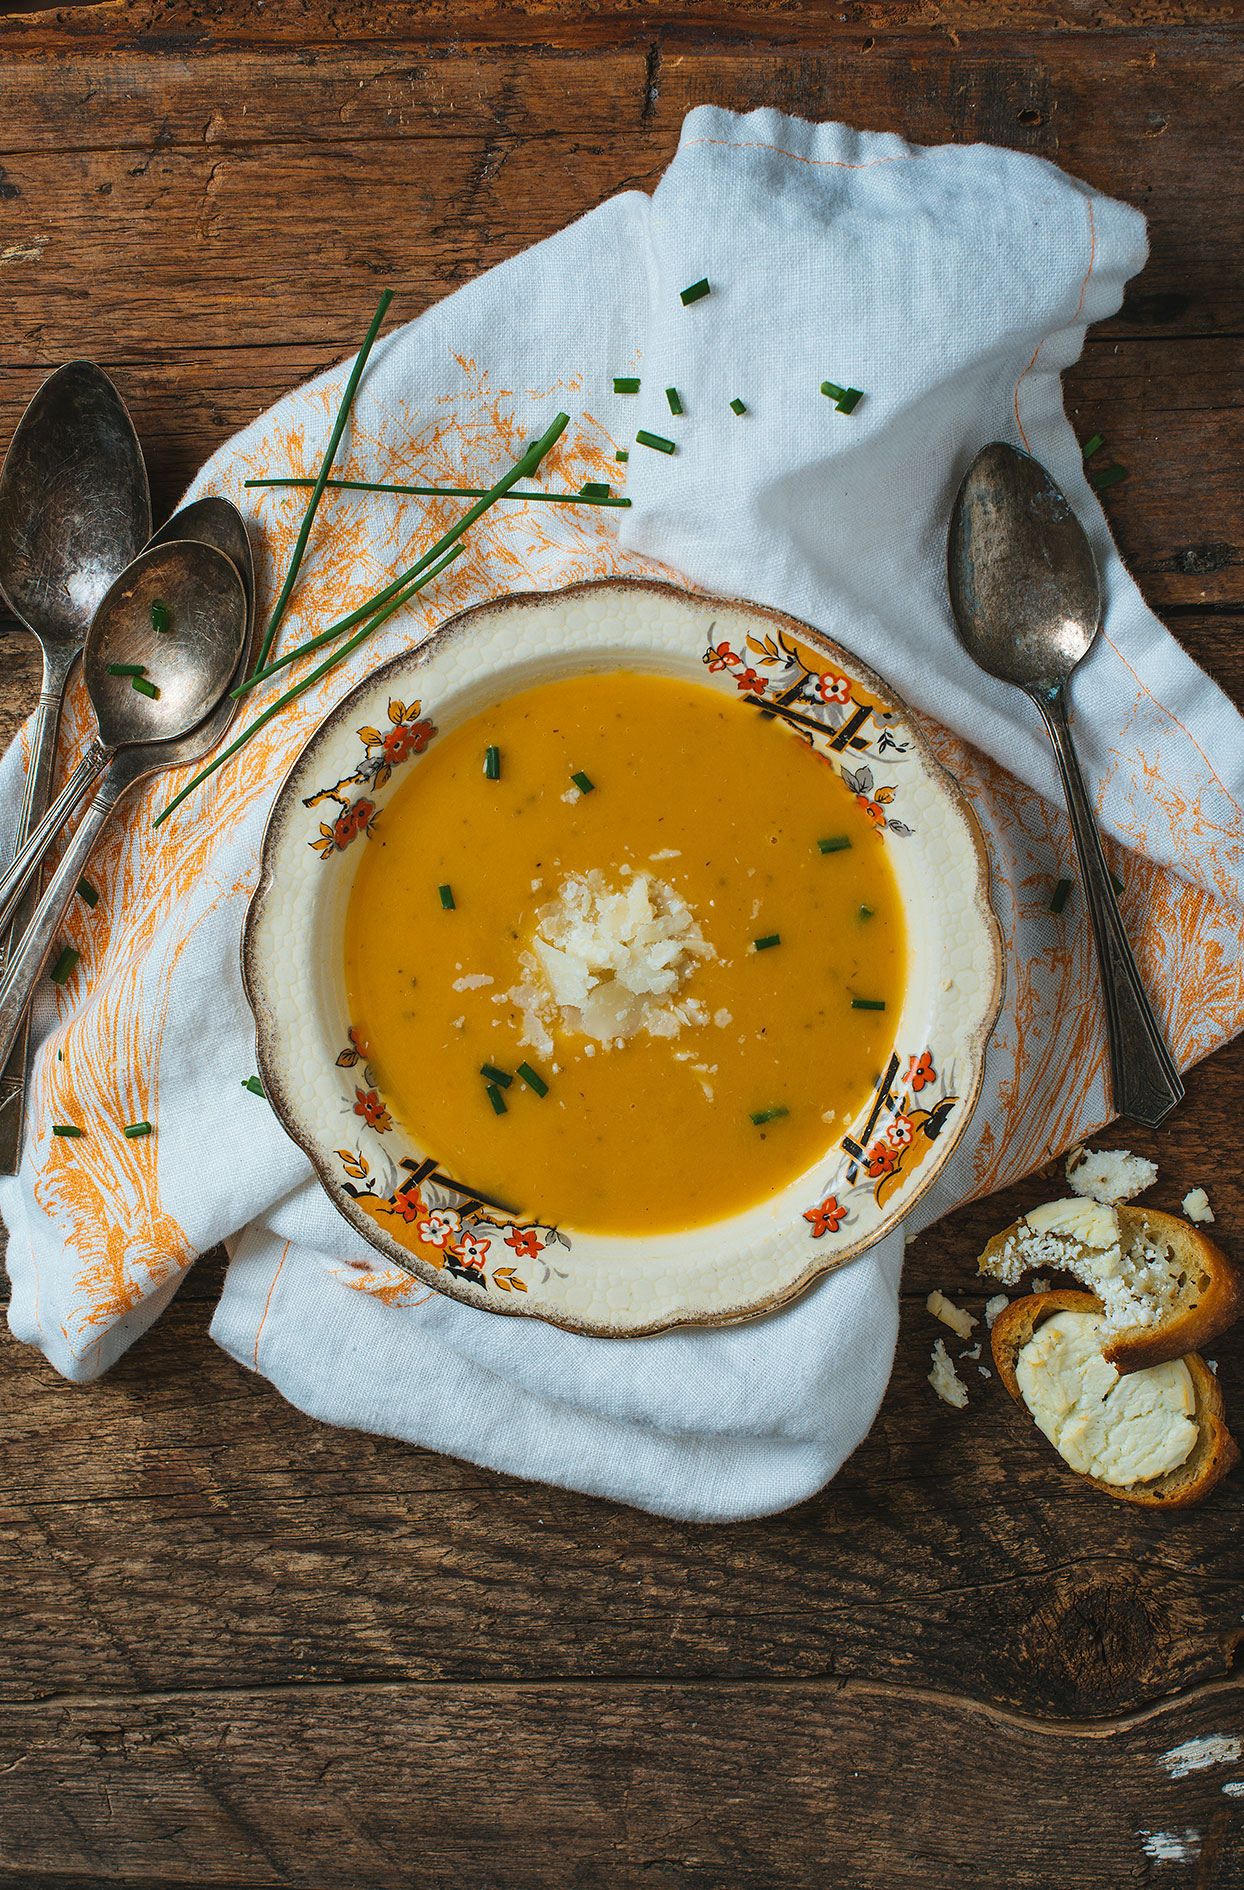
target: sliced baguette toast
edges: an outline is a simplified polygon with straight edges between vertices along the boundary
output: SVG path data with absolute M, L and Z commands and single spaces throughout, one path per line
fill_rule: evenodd
M 1201 1501 L 1240 1459 L 1240 1451 L 1226 1427 L 1222 1394 L 1216 1378 L 1196 1352 L 1182 1355 L 1194 1387 L 1197 1440 L 1187 1461 L 1162 1476 L 1128 1486 L 1116 1485 L 1074 1469 L 1059 1455 L 1067 1472 L 1118 1500 L 1149 1507 L 1182 1508 Z M 1017 1407 L 1032 1421 L 1017 1381 L 1016 1366 L 1020 1351 L 1045 1319 L 1061 1311 L 1101 1313 L 1101 1302 L 1092 1294 L 1070 1290 L 1056 1290 L 1015 1300 L 996 1317 L 990 1338 L 997 1371 Z
M 1151 1209 L 1141 1209 L 1120 1204 L 1116 1209 L 1123 1255 L 1151 1259 L 1155 1252 L 1162 1257 L 1176 1290 L 1171 1307 L 1154 1322 L 1117 1328 L 1103 1349 L 1104 1356 L 1122 1374 L 1179 1358 L 1193 1352 L 1230 1326 L 1244 1310 L 1244 1274 L 1201 1229 L 1176 1217 Z M 1023 1222 L 1016 1222 L 991 1240 L 977 1261 L 980 1273 L 1014 1283 L 1014 1269 L 1000 1265 L 1004 1247 L 1022 1238 Z M 1062 1271 L 1077 1276 L 1074 1260 L 1058 1260 L 1047 1254 L 1036 1256 L 1020 1270 Z

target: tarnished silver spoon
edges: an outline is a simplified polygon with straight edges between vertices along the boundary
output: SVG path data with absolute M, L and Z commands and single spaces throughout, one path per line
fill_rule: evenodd
M 246 671 L 255 637 L 254 582 L 251 546 L 241 515 L 228 500 L 211 497 L 195 502 L 169 520 L 153 540 L 153 544 L 191 539 L 208 544 L 225 553 L 238 571 L 247 605 L 246 635 L 233 672 L 215 709 L 185 736 L 172 740 L 126 746 L 114 755 L 97 790 L 87 806 L 28 927 L 14 947 L 0 982 L 0 1056 L 18 1035 L 30 998 L 58 937 L 63 917 L 83 876 L 98 835 L 122 796 L 156 771 L 198 764 L 220 743 L 240 705 L 227 691 Z
M 128 412 L 108 376 L 91 361 L 77 360 L 58 368 L 40 387 L 17 425 L 0 473 L 0 595 L 41 645 L 44 675 L 31 729 L 31 755 L 18 822 L 7 851 L 16 854 L 46 809 L 55 759 L 60 706 L 67 676 L 83 645 L 94 611 L 111 583 L 142 549 L 150 531 L 150 498 L 142 452 Z M 25 1067 L 24 1040 L 0 1075 L 0 1173 L 16 1173 Z M 18 912 L 15 934 L 29 918 L 34 892 Z
M 1097 637 L 1102 611 L 1100 584 L 1091 547 L 1066 498 L 1035 459 L 998 441 L 982 449 L 967 472 L 955 500 L 948 534 L 948 579 L 952 608 L 961 640 L 970 655 L 988 673 L 1023 690 L 1038 707 L 1051 738 L 1069 810 L 1083 888 L 1094 933 L 1104 998 L 1115 1112 L 1152 1127 L 1160 1123 L 1183 1097 L 1183 1086 L 1145 991 L 1127 938 L 1072 738 L 1064 686 Z
M 186 540 L 155 546 L 142 553 L 111 587 L 96 612 L 83 654 L 83 674 L 99 729 L 46 816 L 0 880 L 0 927 L 8 921 L 25 885 L 71 812 L 121 748 L 172 741 L 187 734 L 216 709 L 234 674 L 248 626 L 247 598 L 236 566 L 217 547 Z M 161 605 L 168 628 L 157 629 L 154 609 Z

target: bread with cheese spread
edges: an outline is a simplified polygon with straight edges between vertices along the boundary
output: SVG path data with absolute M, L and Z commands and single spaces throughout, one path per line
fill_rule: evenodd
M 1178 1361 L 1188 1375 L 1179 1382 L 1188 1387 L 1190 1410 L 1170 1418 L 1171 1424 L 1182 1424 L 1192 1441 L 1184 1460 L 1158 1474 L 1125 1483 L 1076 1468 L 1061 1442 L 1054 1445 L 1073 1474 L 1116 1499 L 1150 1507 L 1183 1508 L 1202 1500 L 1240 1459 L 1240 1452 L 1226 1425 L 1222 1394 L 1216 1378 L 1199 1354 L 1191 1351 Z M 996 1317 L 990 1340 L 998 1373 L 1014 1401 L 1050 1436 L 1050 1432 L 1021 1389 L 1022 1356 L 1044 1324 L 1060 1313 L 1097 1315 L 1104 1329 L 1104 1310 L 1100 1298 L 1082 1291 L 1056 1290 L 1015 1300 Z M 1173 1362 L 1165 1360 L 1168 1376 Z M 1109 1361 L 1104 1346 L 1100 1356 Z M 1129 1382 L 1123 1373 L 1117 1382 Z
M 1013 1286 L 1034 1269 L 1067 1273 L 1098 1296 L 1104 1311 L 1106 1341 L 1102 1348 L 1105 1358 L 1124 1374 L 1191 1354 L 1233 1323 L 1244 1308 L 1244 1274 L 1204 1232 L 1179 1218 L 1154 1210 L 1107 1204 L 1079 1197 L 1035 1208 L 990 1241 L 977 1262 L 980 1273 Z

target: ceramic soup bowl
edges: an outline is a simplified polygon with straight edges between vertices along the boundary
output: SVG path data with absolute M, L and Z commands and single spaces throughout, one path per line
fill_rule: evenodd
M 744 1319 L 777 1308 L 866 1248 L 911 1212 L 963 1136 L 981 1085 L 986 1043 L 1001 1001 L 1002 956 L 981 835 L 957 785 L 933 756 L 909 710 L 878 677 L 814 629 L 767 609 L 642 581 L 608 581 L 501 599 L 467 611 L 354 689 L 314 733 L 279 792 L 266 830 L 260 879 L 243 937 L 244 979 L 257 1024 L 259 1069 L 277 1118 L 309 1157 L 332 1203 L 379 1256 L 454 1299 L 495 1312 L 543 1319 L 583 1334 L 617 1337 Z M 353 1036 L 347 1008 L 343 935 L 353 877 L 371 829 L 436 737 L 518 691 L 580 673 L 619 668 L 681 677 L 731 696 L 758 691 L 809 738 L 866 806 L 889 854 L 908 923 L 909 965 L 893 1053 L 858 1115 L 816 1164 L 774 1197 L 731 1217 L 675 1234 L 616 1237 L 581 1234 L 514 1217 L 443 1165 L 436 1148 L 417 1146 L 389 1112 Z

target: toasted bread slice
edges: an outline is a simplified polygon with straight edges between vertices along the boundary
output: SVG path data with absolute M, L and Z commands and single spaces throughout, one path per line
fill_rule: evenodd
M 1158 1210 L 1116 1206 L 1123 1273 L 1138 1276 L 1132 1303 L 1145 1309 L 1146 1318 L 1130 1320 L 1117 1307 L 1109 1316 L 1111 1331 L 1102 1353 L 1122 1374 L 1179 1358 L 1195 1351 L 1232 1324 L 1244 1309 L 1244 1274 L 1200 1228 Z M 1015 1285 L 1023 1273 L 1036 1269 L 1069 1273 L 1087 1287 L 1100 1285 L 1092 1270 L 1100 1255 L 1076 1239 L 1059 1233 L 1032 1236 L 1021 1219 L 992 1239 L 978 1259 L 979 1272 Z
M 1156 1478 L 1128 1486 L 1116 1485 L 1074 1469 L 1060 1457 L 1069 1473 L 1118 1500 L 1149 1507 L 1184 1508 L 1202 1500 L 1240 1459 L 1240 1451 L 1226 1427 L 1222 1394 L 1216 1378 L 1196 1352 L 1182 1355 L 1194 1389 L 1197 1439 L 1186 1462 Z M 1016 1300 L 996 1317 L 991 1336 L 992 1351 L 999 1375 L 1015 1403 L 1030 1418 L 1015 1372 L 1019 1354 L 1043 1321 L 1059 1311 L 1102 1313 L 1102 1302 L 1090 1293 L 1058 1289 Z

